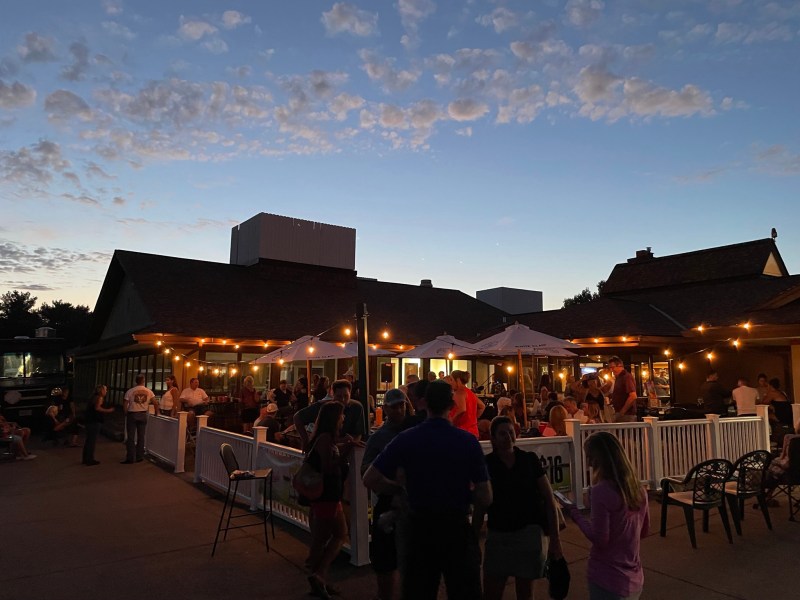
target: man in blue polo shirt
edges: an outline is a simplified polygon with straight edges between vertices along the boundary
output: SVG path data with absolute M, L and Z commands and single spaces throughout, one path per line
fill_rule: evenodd
M 477 538 L 468 521 L 470 503 L 486 507 L 492 502 L 492 493 L 484 456 L 478 441 L 472 434 L 453 427 L 447 416 L 453 404 L 452 389 L 447 382 L 437 380 L 429 384 L 424 395 L 429 414 L 425 422 L 398 435 L 376 459 L 364 476 L 364 484 L 378 493 L 395 494 L 406 491 L 410 511 L 408 520 L 407 543 L 403 545 L 402 598 L 409 600 L 436 600 L 441 576 L 443 575 L 449 599 L 476 600 L 481 598 L 480 573 L 480 555 Z

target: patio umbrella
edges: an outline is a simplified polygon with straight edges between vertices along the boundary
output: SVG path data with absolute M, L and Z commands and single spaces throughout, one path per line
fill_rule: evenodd
M 448 335 L 437 336 L 434 340 L 433 340 L 417 346 L 411 350 L 397 355 L 398 358 L 444 358 L 451 359 L 451 354 L 456 357 L 461 356 L 490 355 L 494 352 L 482 350 L 471 344 Z
M 322 341 L 316 336 L 304 336 L 283 347 L 273 351 L 251 362 L 251 364 L 268 364 L 277 363 L 283 360 L 284 362 L 336 359 L 342 359 L 353 358 L 344 347 L 333 343 Z
M 514 323 L 503 331 L 475 344 L 478 349 L 502 355 L 516 354 L 518 361 L 518 374 L 522 393 L 525 394 L 522 364 L 522 355 L 542 356 L 573 357 L 577 355 L 571 352 L 567 348 L 580 348 L 576 344 L 533 330 L 526 326 L 518 323 Z M 527 426 L 527 410 L 524 410 L 524 425 Z
M 344 347 L 344 350 L 348 353 L 349 357 L 357 357 L 358 353 L 358 346 L 357 342 L 347 342 Z M 370 346 L 367 353 L 371 356 L 392 356 L 395 354 L 388 350 L 374 348 Z

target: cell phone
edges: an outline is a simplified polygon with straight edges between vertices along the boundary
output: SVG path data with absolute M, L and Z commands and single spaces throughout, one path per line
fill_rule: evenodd
M 561 502 L 570 505 L 574 503 L 566 496 L 561 492 L 559 491 L 554 491 L 553 493 L 556 498 Z

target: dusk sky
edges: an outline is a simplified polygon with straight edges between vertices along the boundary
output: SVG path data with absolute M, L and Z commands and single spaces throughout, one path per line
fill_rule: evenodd
M 773 226 L 790 273 L 800 272 L 800 3 L 793 0 L 488 1 L 399 0 L 393 2 L 32 0 L 4 3 L 0 32 L 0 291 L 29 290 L 41 300 L 61 299 L 94 307 L 111 255 L 118 248 L 227 263 L 231 227 L 262 211 L 356 228 L 358 275 L 414 284 L 427 277 L 437 286 L 474 291 L 502 285 L 543 291 L 545 308 L 558 308 L 563 300 L 607 277 L 613 267 L 649 245 L 657 256 L 768 237 Z

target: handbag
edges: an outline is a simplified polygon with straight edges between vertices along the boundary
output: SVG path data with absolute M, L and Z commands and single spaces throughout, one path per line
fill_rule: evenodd
M 562 557 L 557 559 L 548 559 L 546 567 L 546 574 L 549 584 L 549 595 L 554 600 L 563 600 L 567 597 L 571 578 L 566 560 Z
M 315 468 L 310 464 L 309 459 L 314 451 L 314 447 L 312 447 L 301 466 L 292 478 L 292 485 L 299 495 L 309 500 L 316 500 L 322 495 L 324 484 L 322 473 Z

